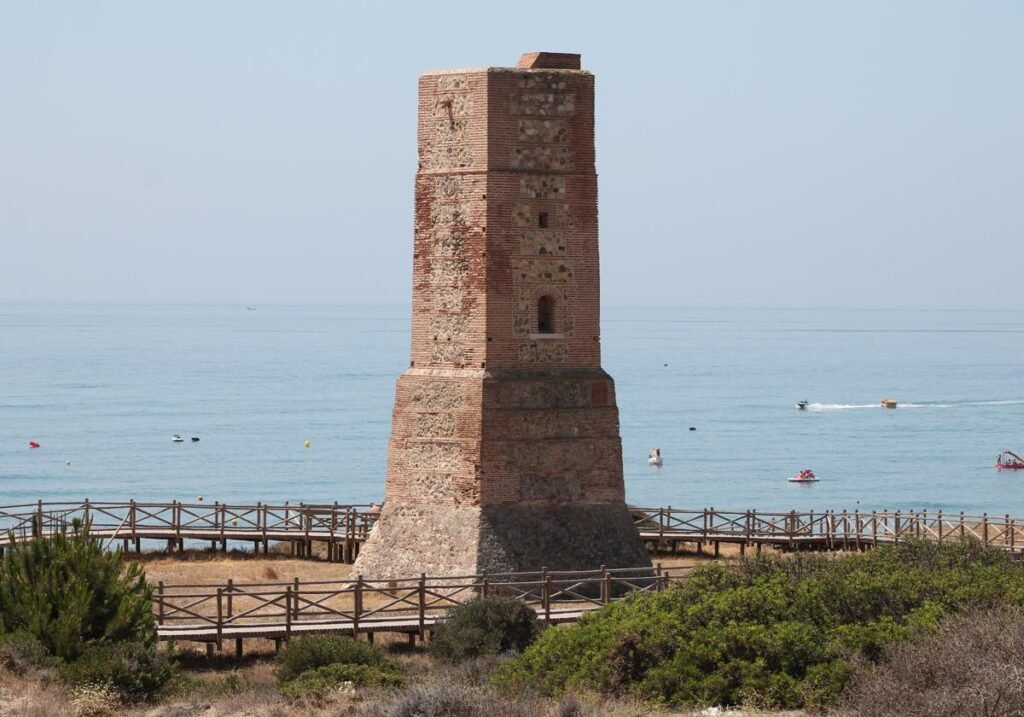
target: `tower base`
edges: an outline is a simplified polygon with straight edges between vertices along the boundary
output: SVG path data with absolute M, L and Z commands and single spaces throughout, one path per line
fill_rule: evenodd
M 416 505 L 397 505 L 392 509 L 386 503 L 377 524 L 357 558 L 353 572 L 375 580 L 431 575 L 513 572 L 590 570 L 599 568 L 650 567 L 651 561 L 625 506 L 612 504 L 536 505 L 512 505 L 463 507 Z

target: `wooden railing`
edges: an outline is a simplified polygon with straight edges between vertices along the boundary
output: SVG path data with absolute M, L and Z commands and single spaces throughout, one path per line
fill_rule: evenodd
M 1017 552 L 1024 550 L 1024 522 L 1009 516 L 970 515 L 937 511 L 851 511 L 797 512 L 721 511 L 713 508 L 698 510 L 630 507 L 634 522 L 645 539 L 670 541 L 685 540 L 709 543 L 718 541 L 787 546 L 812 545 L 829 549 L 856 547 L 897 542 L 911 538 L 943 542 L 968 538 L 976 539 L 986 546 Z
M 126 551 L 132 542 L 139 551 L 142 540 L 163 541 L 180 548 L 186 540 L 207 541 L 226 550 L 230 541 L 248 542 L 266 551 L 270 542 L 289 542 L 298 555 L 310 555 L 314 541 L 327 545 L 327 559 L 351 562 L 378 518 L 366 505 L 251 504 L 189 503 L 93 502 L 86 500 L 80 503 L 38 502 L 30 505 L 0 506 L 0 550 L 12 536 L 16 540 L 67 531 L 75 520 L 91 523 L 92 536 L 106 541 L 122 540 Z M 943 542 L 970 536 L 984 544 L 1016 553 L 1024 552 L 1024 522 L 1009 516 L 969 515 L 939 511 L 874 511 L 774 512 L 630 507 L 636 525 L 643 539 L 667 544 L 727 542 L 792 548 L 803 546 L 832 549 L 868 546 L 914 538 Z
M 540 619 L 550 623 L 576 620 L 580 615 L 628 595 L 661 590 L 683 571 L 671 575 L 659 568 L 596 569 L 591 571 L 484 574 L 464 576 L 420 577 L 381 581 L 366 580 L 361 576 L 347 580 L 238 583 L 231 580 L 216 584 L 180 585 L 158 583 L 154 592 L 154 610 L 161 640 L 193 640 L 220 643 L 226 638 L 252 638 L 289 639 L 295 632 L 342 632 L 355 635 L 365 632 L 392 631 L 421 635 L 450 609 L 482 596 L 502 595 L 518 599 L 536 610 Z
M 89 524 L 92 536 L 98 539 L 124 541 L 125 550 L 133 540 L 138 550 L 141 540 L 171 540 L 180 547 L 185 540 L 208 540 L 226 549 L 228 540 L 251 542 L 266 549 L 270 541 L 288 541 L 306 548 L 315 540 L 343 549 L 365 540 L 377 517 L 367 505 L 247 504 L 231 505 L 218 502 L 211 503 L 195 502 L 145 503 L 132 500 L 125 502 L 94 502 L 87 499 L 80 503 L 55 503 L 39 501 L 35 504 L 0 506 L 0 546 L 12 539 L 19 540 L 65 532 L 77 521 Z M 336 551 L 330 550 L 328 555 L 333 558 Z

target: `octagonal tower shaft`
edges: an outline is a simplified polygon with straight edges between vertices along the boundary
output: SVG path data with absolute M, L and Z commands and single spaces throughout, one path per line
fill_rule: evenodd
M 650 564 L 625 508 L 620 437 L 613 381 L 600 367 L 599 265 L 597 233 L 597 182 L 594 160 L 593 75 L 580 69 L 578 55 L 540 53 L 524 56 L 519 67 L 430 72 L 420 77 L 411 363 L 397 384 L 384 510 L 357 563 L 362 573 L 381 577 L 480 570 L 573 569 Z

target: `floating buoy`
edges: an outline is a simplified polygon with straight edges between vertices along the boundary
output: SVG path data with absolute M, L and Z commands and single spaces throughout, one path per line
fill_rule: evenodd
M 199 442 L 201 438 L 194 436 L 190 438 L 192 442 Z
M 310 448 L 311 444 L 310 440 L 305 440 L 304 445 L 304 446 L 306 449 Z
M 40 443 L 34 440 L 30 440 L 28 443 L 29 447 L 33 449 L 38 448 L 40 447 Z
M 692 426 L 690 426 L 689 429 L 689 431 L 696 431 L 697 429 L 696 427 Z
M 203 501 L 203 496 L 199 495 L 201 496 L 197 496 L 197 500 L 199 501 Z
M 70 465 L 71 463 L 71 461 L 70 460 L 66 460 L 65 463 L 65 465 Z

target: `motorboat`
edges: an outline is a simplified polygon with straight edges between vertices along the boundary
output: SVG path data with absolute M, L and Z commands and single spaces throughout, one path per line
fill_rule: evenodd
M 997 456 L 995 467 L 999 469 L 1024 469 L 1024 458 L 1011 451 L 1004 451 Z
M 660 467 L 663 463 L 663 459 L 659 448 L 655 447 L 656 448 L 652 448 L 648 458 L 648 464 Z
M 897 407 L 898 403 L 895 399 L 883 398 L 880 402 L 880 406 L 883 408 L 894 409 Z
M 795 404 L 798 410 L 806 410 L 809 404 L 808 400 L 804 399 L 799 401 Z
M 811 469 L 803 469 L 797 474 L 788 479 L 789 482 L 807 483 L 814 482 L 818 482 L 819 480 L 815 474 Z
M 173 434 L 171 441 L 175 443 L 180 443 L 184 441 L 184 439 L 178 434 Z

